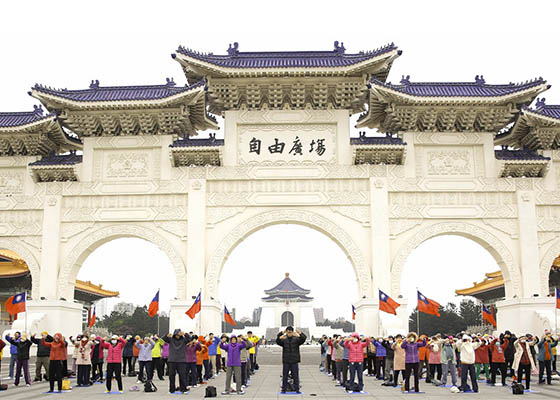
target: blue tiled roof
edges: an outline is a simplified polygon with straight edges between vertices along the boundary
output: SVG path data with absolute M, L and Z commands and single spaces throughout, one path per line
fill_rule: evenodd
M 293 294 L 276 294 L 271 296 L 263 297 L 262 299 L 263 301 L 282 300 L 282 301 L 289 300 L 295 301 L 296 300 L 300 300 L 309 301 L 313 300 L 313 297 L 305 296 L 307 295 Z
M 372 51 L 355 53 L 356 54 L 346 54 L 343 45 L 339 46 L 335 42 L 335 49 L 331 51 L 291 51 L 269 52 L 238 52 L 237 42 L 232 48 L 231 45 L 227 55 L 215 55 L 212 53 L 202 53 L 180 46 L 176 52 L 217 66 L 228 68 L 311 68 L 320 67 L 327 68 L 348 66 L 359 63 L 396 49 L 398 48 L 392 43 Z
M 99 86 L 99 81 L 92 81 L 89 89 L 78 90 L 56 89 L 37 84 L 32 88 L 36 91 L 52 95 L 73 101 L 84 102 L 111 101 L 124 101 L 155 100 L 170 97 L 205 85 L 205 81 L 202 80 L 195 84 L 190 86 L 176 86 L 172 79 L 168 79 L 167 84 L 161 85 L 127 86 L 113 86 L 103 87 Z
M 545 157 L 531 150 L 527 149 L 514 150 L 508 149 L 502 149 L 500 150 L 495 150 L 496 159 L 503 160 L 550 160 L 550 157 Z
M 541 85 L 547 82 L 541 78 L 521 83 L 513 83 L 496 85 L 486 84 L 483 78 L 477 76 L 473 82 L 410 82 L 408 76 L 403 78 L 399 84 L 385 83 L 373 78 L 370 83 L 375 86 L 381 86 L 387 88 L 409 95 L 423 97 L 496 97 L 503 96 Z
M 360 137 L 356 138 L 350 138 L 350 145 L 370 145 L 368 144 L 375 145 L 406 145 L 401 138 L 397 137 L 388 136 L 380 137 L 368 137 L 364 135 L 360 135 Z
M 26 125 L 32 123 L 45 119 L 49 118 L 55 115 L 54 113 L 46 114 L 46 116 L 43 112 L 42 106 L 34 106 L 34 111 L 28 112 L 0 112 L 0 127 L 4 127 L 9 128 Z
M 173 148 L 184 147 L 192 147 L 215 146 L 224 146 L 224 139 L 216 139 L 214 135 L 208 138 L 198 139 L 188 138 L 190 137 L 175 140 L 169 147 L 175 147 Z
M 528 111 L 548 117 L 558 119 L 560 119 L 560 105 L 543 105 L 545 106 L 538 107 L 535 109 L 530 108 L 526 108 Z
M 297 293 L 304 295 L 310 292 L 308 290 L 304 289 L 295 284 L 287 275 L 280 283 L 271 289 L 265 290 L 265 294 L 274 295 L 275 292 L 279 292 L 286 293 L 286 292 Z
M 50 154 L 41 158 L 40 160 L 33 162 L 28 165 L 32 166 L 36 166 L 59 165 L 74 165 L 82 162 L 82 155 L 78 155 L 74 153 L 65 154 L 61 155 Z

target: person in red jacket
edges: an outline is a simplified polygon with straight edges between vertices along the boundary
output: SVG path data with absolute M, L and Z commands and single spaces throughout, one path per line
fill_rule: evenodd
M 489 366 L 489 347 L 487 339 L 483 337 L 483 338 L 478 337 L 473 341 L 480 341 L 481 345 L 475 351 L 476 380 L 479 381 L 479 375 L 482 368 L 484 371 L 487 383 L 491 382 L 490 381 Z
M 501 385 L 504 386 L 506 385 L 507 367 L 506 369 L 505 351 L 509 344 L 509 340 L 501 334 L 500 340 L 495 339 L 490 343 L 489 348 L 492 353 L 491 378 L 490 384 L 496 385 L 496 373 L 499 369 L 502 381 Z
M 56 379 L 58 389 L 57 392 L 62 392 L 62 379 L 64 374 L 63 367 L 63 361 L 67 359 L 67 352 L 66 347 L 67 345 L 61 333 L 56 333 L 53 338 L 53 342 L 46 342 L 44 337 L 42 340 L 42 345 L 50 348 L 49 365 L 49 381 L 50 389 L 48 393 L 55 393 L 54 388 L 54 383 Z
M 106 342 L 103 338 L 100 344 L 101 348 L 108 349 L 107 362 L 106 394 L 111 392 L 111 386 L 113 375 L 117 381 L 119 392 L 123 394 L 122 379 L 121 375 L 122 367 L 122 351 L 127 342 L 123 338 L 113 334 L 110 343 Z
M 360 341 L 359 333 L 353 333 L 350 340 L 344 341 L 344 346 L 349 349 L 350 378 L 349 380 L 350 388 L 349 393 L 364 393 L 363 388 L 363 368 L 364 350 L 370 343 L 370 339 L 368 338 L 364 341 Z M 358 379 L 358 384 L 356 385 L 354 380 L 357 373 Z

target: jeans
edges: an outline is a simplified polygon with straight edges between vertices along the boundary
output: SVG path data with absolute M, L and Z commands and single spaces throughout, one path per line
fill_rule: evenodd
M 410 377 L 412 371 L 414 374 L 414 390 L 415 392 L 419 392 L 419 363 L 417 362 L 415 363 L 405 363 L 404 379 L 405 387 L 405 391 L 409 391 L 410 389 Z
M 350 389 L 356 392 L 359 392 L 363 390 L 363 366 L 361 362 L 350 362 L 350 377 L 349 381 L 351 386 L 350 385 Z M 355 381 L 355 376 L 357 374 L 358 379 L 358 383 L 356 386 Z
M 379 379 L 384 379 L 385 377 L 386 370 L 385 369 L 385 357 L 376 357 L 376 368 L 375 366 L 376 372 L 376 378 Z M 383 369 L 383 373 L 381 372 Z
M 299 363 L 283 363 L 282 380 L 282 391 L 287 391 L 288 377 L 291 374 L 293 380 L 295 392 L 299 392 Z
M 442 375 L 442 368 L 441 364 L 429 364 L 429 368 L 430 376 L 433 380 L 434 376 L 438 381 L 441 381 Z
M 468 375 L 470 375 L 470 377 L 472 385 L 472 389 L 474 392 L 478 392 L 478 385 L 476 377 L 476 373 L 474 364 L 462 364 L 461 371 L 461 385 L 460 389 L 464 392 L 466 388 L 468 383 Z
M 113 375 L 117 381 L 119 391 L 123 391 L 121 372 L 121 363 L 108 363 L 107 366 L 107 372 L 106 387 L 109 392 L 111 391 L 112 377 L 113 379 Z
M 50 360 L 49 365 L 49 378 L 50 392 L 54 391 L 54 386 L 55 380 L 57 383 L 57 388 L 60 392 L 62 389 L 63 367 L 63 362 L 60 360 Z
M 457 386 L 457 372 L 456 367 L 453 361 L 451 360 L 446 363 L 447 364 L 442 364 L 442 385 L 445 386 L 447 385 L 447 377 L 448 373 L 451 374 L 451 381 L 453 386 Z
M 134 372 L 133 371 L 132 364 L 132 357 L 123 357 L 123 364 L 122 374 L 125 375 L 127 374 L 127 366 L 130 373 Z
M 250 352 L 249 357 L 251 373 L 254 373 L 256 364 L 256 353 L 251 354 Z
M 153 378 L 153 374 L 152 365 L 151 361 L 147 360 L 149 361 L 139 361 L 139 366 L 138 379 L 139 381 L 143 381 L 144 369 L 146 370 L 146 374 L 147 380 L 152 380 Z
M 77 368 L 77 384 L 78 386 L 83 385 L 89 385 L 90 381 L 90 371 L 91 367 L 90 363 L 85 365 L 78 365 Z
M 241 380 L 242 382 L 241 375 L 241 366 L 228 366 L 227 369 L 226 373 L 225 392 L 230 392 L 232 375 L 235 375 L 236 387 L 236 391 L 237 393 L 241 392 Z
M 539 361 L 539 383 L 544 382 L 543 377 L 545 369 L 546 371 L 547 383 L 551 385 L 551 360 L 547 360 L 543 361 Z
M 206 381 L 208 381 L 212 375 L 212 373 L 209 360 L 203 360 L 204 372 L 203 380 Z
M 496 382 L 496 376 L 498 369 L 500 372 L 502 382 L 502 386 L 506 386 L 506 377 L 507 375 L 506 370 L 506 366 L 505 362 L 500 362 L 502 363 L 492 363 L 491 368 L 491 384 L 495 384 Z
M 169 392 L 171 393 L 175 392 L 177 388 L 175 385 L 175 379 L 177 373 L 179 376 L 179 391 L 186 392 L 187 388 L 186 379 L 186 362 L 168 362 L 169 382 Z
M 17 355 L 15 354 L 11 354 L 10 357 L 9 372 L 9 376 L 10 378 L 14 378 L 14 372 L 17 361 Z

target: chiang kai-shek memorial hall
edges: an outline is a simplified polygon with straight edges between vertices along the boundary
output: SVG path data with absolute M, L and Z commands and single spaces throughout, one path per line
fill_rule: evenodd
M 164 84 L 131 86 L 104 86 L 96 79 L 85 89 L 56 89 L 37 83 L 28 93 L 39 101 L 32 112 L 0 112 L 0 248 L 15 252 L 26 264 L 32 277 L 27 319 L 41 321 L 42 329 L 73 335 L 81 329 L 82 304 L 75 301 L 76 277 L 85 258 L 101 244 L 120 237 L 138 237 L 156 244 L 169 257 L 177 278 L 177 292 L 171 307 L 171 328 L 194 329 L 195 323 L 184 314 L 202 287 L 201 330 L 219 332 L 223 313 L 218 291 L 222 266 L 235 246 L 257 230 L 275 224 L 301 224 L 320 231 L 336 242 L 348 257 L 354 269 L 358 291 L 347 295 L 356 307 L 356 330 L 369 335 L 408 328 L 407 307 L 400 307 L 397 316 L 378 312 L 378 288 L 406 306 L 401 286 L 403 267 L 410 253 L 423 242 L 438 235 L 459 235 L 476 241 L 491 253 L 501 271 L 505 298 L 496 304 L 498 329 L 539 332 L 553 324 L 554 299 L 549 296 L 548 275 L 560 249 L 560 106 L 547 105 L 538 95 L 551 87 L 542 77 L 518 83 L 489 83 L 480 74 L 469 82 L 415 82 L 412 77 L 392 78 L 390 68 L 402 52 L 392 44 L 370 51 L 350 53 L 338 41 L 332 49 L 322 51 L 242 52 L 236 42 L 224 54 L 202 53 L 180 46 L 172 56 L 182 69 L 188 83 L 182 87 L 169 77 Z M 223 118 L 223 137 L 197 138 L 197 132 L 218 129 L 217 117 Z M 359 135 L 350 124 L 350 117 L 358 114 Z

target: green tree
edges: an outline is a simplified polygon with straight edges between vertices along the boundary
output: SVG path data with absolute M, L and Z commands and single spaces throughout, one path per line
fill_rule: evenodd
M 137 335 L 144 336 L 158 333 L 158 317 L 150 317 L 146 306 L 135 308 L 133 315 L 128 315 L 125 313 L 121 313 L 113 311 L 110 316 L 106 316 L 99 322 L 99 326 L 102 327 L 107 328 L 111 334 L 126 335 Z M 169 332 L 169 317 L 159 316 L 159 336 L 167 335 Z

